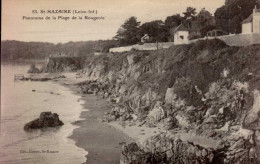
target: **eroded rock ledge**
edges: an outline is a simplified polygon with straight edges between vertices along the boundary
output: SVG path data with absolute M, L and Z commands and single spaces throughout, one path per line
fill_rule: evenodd
M 145 141 L 140 144 L 134 143 L 122 146 L 122 152 L 120 162 L 120 164 L 177 164 L 187 164 L 196 163 L 207 164 L 211 163 L 216 164 L 229 164 L 233 163 L 240 164 L 253 164 L 257 160 L 250 157 L 250 152 L 254 145 L 247 142 L 246 144 L 242 138 L 233 138 L 234 143 L 230 146 L 231 143 L 220 143 L 217 145 L 211 147 L 209 146 L 204 147 L 200 145 L 195 142 L 185 141 L 173 136 L 166 133 L 161 133 L 145 140 Z

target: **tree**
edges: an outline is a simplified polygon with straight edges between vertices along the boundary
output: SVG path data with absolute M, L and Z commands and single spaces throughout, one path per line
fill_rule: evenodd
M 184 19 L 188 20 L 186 19 L 192 19 L 196 17 L 196 8 L 191 7 L 187 7 L 186 12 L 183 12 L 184 16 Z
M 205 37 L 209 31 L 216 29 L 216 26 L 212 25 L 207 25 L 205 26 L 201 28 L 200 27 L 200 31 L 201 37 Z
M 204 8 L 198 13 L 197 18 L 198 22 L 201 27 L 204 26 L 206 26 L 213 25 L 214 19 L 214 18 L 209 11 L 208 11 Z
M 255 0 L 228 0 L 225 5 L 217 9 L 215 13 L 216 25 L 219 28 L 229 33 L 241 33 L 241 22 L 248 17 L 252 13 L 254 6 L 258 4 L 259 3 Z
M 190 29 L 191 25 L 191 23 L 196 17 L 196 8 L 191 7 L 187 7 L 186 11 L 184 13 L 183 11 L 184 17 L 185 22 L 184 20 L 184 22 L 189 29 Z
M 196 20 L 197 21 L 193 21 L 198 24 L 198 26 L 197 24 L 200 33 L 200 37 L 202 37 L 206 36 L 207 32 L 212 30 L 216 28 L 215 25 L 215 20 L 213 15 L 212 17 L 212 14 L 204 8 L 198 13 Z
M 219 8 L 218 8 L 215 13 L 216 25 L 216 27 L 224 31 L 229 32 L 230 32 L 229 27 L 230 27 L 229 24 L 230 16 L 228 11 L 226 7 L 227 6 L 223 6 Z
M 123 25 L 121 26 L 117 32 L 117 34 L 114 38 L 119 41 L 120 45 L 125 45 L 136 44 L 139 40 L 140 36 L 138 32 L 139 32 L 140 21 L 139 23 L 137 20 L 137 18 L 132 16 L 133 17 L 131 17 L 125 21 Z
M 141 35 L 148 34 L 151 42 L 156 42 L 156 41 L 160 42 L 164 42 L 168 41 L 169 32 L 167 30 L 164 25 L 163 21 L 159 20 L 154 20 L 156 21 L 147 22 L 141 25 L 140 28 L 140 33 Z
M 183 20 L 183 17 L 180 16 L 180 14 L 175 14 L 177 15 L 168 16 L 165 21 L 165 25 L 167 29 L 173 28 L 179 26 Z

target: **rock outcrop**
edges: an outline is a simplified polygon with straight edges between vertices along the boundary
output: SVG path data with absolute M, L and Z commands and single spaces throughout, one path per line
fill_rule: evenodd
M 123 146 L 122 151 L 121 157 L 120 164 L 164 164 L 169 163 L 180 164 L 203 163 L 201 164 L 212 163 L 223 163 L 224 157 L 220 150 L 217 150 L 205 148 L 198 145 L 194 145 L 193 143 L 186 142 L 181 140 L 177 138 L 167 137 L 166 133 L 162 133 L 162 134 L 152 137 L 145 141 L 142 146 L 137 145 L 136 143 L 132 143 L 128 145 Z
M 29 130 L 36 129 L 40 129 L 50 127 L 55 127 L 64 125 L 64 123 L 59 119 L 59 115 L 57 113 L 47 112 L 42 112 L 39 117 L 39 118 L 36 119 L 26 124 L 25 123 L 24 130 L 28 131 Z
M 166 117 L 166 114 L 163 108 L 162 107 L 162 103 L 161 101 L 157 101 L 153 109 L 148 113 L 147 118 L 147 123 L 151 125 L 152 124 L 159 122 L 161 120 Z
M 242 139 L 238 137 L 234 137 L 232 143 L 228 143 L 220 142 L 218 146 L 214 145 L 213 147 L 207 146 L 207 147 L 199 145 L 196 143 L 188 141 L 184 141 L 175 136 L 170 136 L 166 133 L 162 133 L 149 138 L 141 144 L 132 143 L 127 145 L 123 145 L 121 157 L 120 164 L 164 164 L 168 163 L 181 164 L 189 164 L 193 163 L 210 164 L 210 163 L 217 164 L 229 164 L 233 163 L 240 164 L 255 164 L 256 158 L 251 156 L 254 152 L 256 148 L 247 140 Z
M 29 68 L 28 73 L 40 73 L 41 71 L 34 65 L 36 64 L 31 64 L 30 69 Z
M 65 57 L 61 56 L 63 57 L 50 57 L 48 62 L 46 66 L 43 67 L 43 72 L 55 72 L 70 71 L 74 72 L 83 68 L 84 58 L 85 57 Z

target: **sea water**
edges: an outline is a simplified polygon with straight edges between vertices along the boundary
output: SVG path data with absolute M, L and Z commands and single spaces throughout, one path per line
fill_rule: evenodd
M 85 156 L 87 152 L 81 148 L 77 147 L 74 141 L 68 138 L 77 126 L 70 124 L 79 119 L 82 107 L 79 101 L 79 96 L 75 95 L 66 87 L 50 81 L 45 82 L 23 81 L 14 81 L 14 74 L 25 74 L 29 67 L 30 66 L 5 65 L 1 64 L 1 105 L 0 136 L 0 164 L 29 164 L 33 163 L 44 164 L 74 164 L 86 162 Z M 59 114 L 59 118 L 65 123 L 62 127 L 49 128 L 41 130 L 34 130 L 30 132 L 26 132 L 23 128 L 25 124 L 39 117 L 40 113 L 46 111 L 51 111 Z M 37 90 L 34 92 L 31 90 Z

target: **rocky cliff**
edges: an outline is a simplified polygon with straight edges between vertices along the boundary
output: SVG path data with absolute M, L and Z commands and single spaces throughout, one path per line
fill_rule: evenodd
M 34 65 L 36 64 L 31 64 L 30 69 L 29 67 L 28 73 L 40 73 L 41 71 Z
M 95 57 L 82 71 L 83 75 L 90 80 L 79 85 L 83 88 L 100 95 L 114 103 L 112 111 L 106 114 L 104 121 L 134 122 L 140 126 L 153 127 L 159 127 L 167 131 L 171 137 L 158 139 L 150 138 L 144 143 L 126 145 L 122 153 L 121 163 L 235 163 L 254 163 L 260 157 L 259 138 L 260 108 L 258 98 L 260 87 L 260 45 L 255 45 L 244 47 L 230 47 L 220 40 L 206 40 L 187 45 L 180 45 L 157 51 L 134 51 L 123 53 L 109 54 Z M 217 143 L 214 148 L 207 145 L 202 146 L 205 142 L 192 142 L 194 137 L 200 138 L 204 137 Z M 191 136 L 185 141 L 181 138 L 173 137 L 184 131 Z
M 84 65 L 85 58 L 81 57 L 50 57 L 48 62 L 42 69 L 43 72 L 59 72 L 68 71 L 72 71 L 74 72 L 83 68 L 83 63 Z

